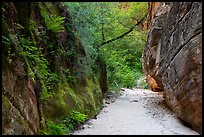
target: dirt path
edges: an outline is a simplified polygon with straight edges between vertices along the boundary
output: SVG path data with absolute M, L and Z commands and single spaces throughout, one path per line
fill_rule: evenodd
M 105 106 L 97 117 L 86 122 L 86 124 L 82 126 L 80 130 L 74 132 L 73 135 L 200 135 L 195 131 L 188 127 L 184 126 L 178 118 L 176 118 L 172 111 L 166 106 L 164 102 L 163 95 L 160 93 L 153 92 L 149 90 L 139 89 L 124 89 L 117 98 L 112 98 L 104 100 Z

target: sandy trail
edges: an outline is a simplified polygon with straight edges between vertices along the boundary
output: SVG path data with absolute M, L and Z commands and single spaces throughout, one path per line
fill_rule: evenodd
M 197 132 L 188 127 L 184 126 L 181 122 L 165 104 L 162 93 L 153 92 L 149 90 L 139 89 L 124 89 L 118 97 L 112 97 L 109 99 L 104 100 L 104 107 L 101 112 L 97 115 L 96 119 L 92 119 L 88 121 L 78 130 L 72 133 L 74 135 L 199 135 Z

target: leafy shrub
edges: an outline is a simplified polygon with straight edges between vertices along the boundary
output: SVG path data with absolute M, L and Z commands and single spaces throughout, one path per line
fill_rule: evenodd
M 74 110 L 65 118 L 64 123 L 65 121 L 66 125 L 69 125 L 71 122 L 75 127 L 75 125 L 85 122 L 85 121 L 87 117 L 88 116 L 84 114 L 77 111 L 74 111 Z
M 53 122 L 49 120 L 46 122 L 46 128 L 40 131 L 40 134 L 45 135 L 63 135 L 67 133 L 67 130 L 65 125 L 64 124 L 56 123 Z
M 71 119 L 73 123 L 81 123 L 85 122 L 85 121 L 87 117 L 88 116 L 77 111 L 72 111 L 72 113 L 70 115 L 70 119 Z
M 87 119 L 87 115 L 84 114 L 77 111 L 74 111 L 74 110 L 69 114 L 68 115 L 68 116 L 64 118 L 62 122 L 58 123 L 53 122 L 49 120 L 46 121 L 46 127 L 40 131 L 40 134 L 45 135 L 63 135 L 67 134 L 76 128 L 79 124 L 83 123 Z
M 74 130 L 74 123 L 73 125 L 72 120 L 69 116 L 69 114 L 63 121 L 63 123 L 66 127 L 68 131 L 69 132 L 73 130 Z
M 64 118 L 63 123 L 67 128 L 69 132 L 70 131 L 71 131 L 78 126 L 83 123 L 84 123 L 87 118 L 87 115 L 84 114 L 77 111 L 74 111 L 74 110 L 69 114 L 68 115 L 68 116 Z

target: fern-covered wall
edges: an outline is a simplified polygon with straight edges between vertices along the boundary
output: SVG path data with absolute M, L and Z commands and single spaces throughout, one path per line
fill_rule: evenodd
M 105 87 L 101 90 L 99 83 L 106 82 L 106 77 L 104 71 L 100 71 L 100 63 L 94 65 L 95 71 L 90 71 L 91 67 L 87 61 L 86 55 L 86 51 L 80 41 L 74 33 L 72 26 L 71 18 L 68 11 L 63 7 L 62 3 L 56 2 L 36 2 L 30 3 L 20 2 L 16 3 L 12 2 L 8 2 L 2 3 L 2 124 L 3 130 L 2 134 L 49 134 L 47 130 L 48 123 L 59 123 L 71 113 L 71 112 L 76 111 L 91 117 L 95 116 L 102 106 L 103 91 L 105 92 L 108 87 Z M 54 126 L 61 128 L 59 124 Z M 63 129 L 62 131 L 68 131 Z

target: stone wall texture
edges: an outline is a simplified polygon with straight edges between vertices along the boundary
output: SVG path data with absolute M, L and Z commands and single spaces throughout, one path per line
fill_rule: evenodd
M 48 120 L 58 124 L 74 110 L 86 114 L 88 118 L 94 117 L 100 110 L 102 108 L 103 94 L 101 90 L 105 91 L 106 87 L 101 88 L 98 79 L 105 83 L 106 81 L 106 70 L 101 73 L 101 69 L 98 65 L 99 61 L 91 66 L 88 64 L 87 55 L 84 47 L 77 36 L 73 32 L 73 27 L 68 9 L 61 2 L 2 2 L 2 36 L 5 40 L 2 40 L 2 135 L 35 135 L 42 134 L 41 130 L 46 129 L 47 122 Z M 60 25 L 65 27 L 61 32 L 52 32 L 54 31 L 47 26 L 59 26 L 58 23 L 51 20 L 46 25 L 45 17 L 49 18 L 58 17 L 65 17 L 64 22 Z M 43 56 L 47 63 L 38 63 L 43 61 L 43 58 L 37 57 L 36 51 L 38 51 L 40 56 Z M 94 66 L 96 74 L 92 74 L 86 73 Z M 41 75 L 40 73 L 41 68 L 45 71 Z M 47 88 L 47 90 L 43 90 L 43 86 Z M 47 75 L 48 78 L 43 77 L 43 75 Z M 46 74 L 50 72 L 51 76 Z M 54 75 L 55 80 L 52 80 Z M 43 67 L 38 67 L 39 65 Z
M 147 75 L 151 75 L 157 82 L 161 89 L 163 89 L 165 94 L 165 100 L 169 106 L 176 114 L 179 118 L 188 123 L 197 131 L 202 135 L 202 2 L 162 2 L 155 8 L 157 8 L 154 14 L 149 31 L 147 42 L 143 54 L 142 60 L 144 73 Z

